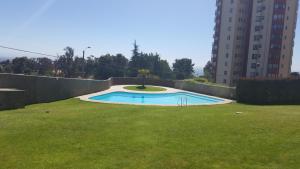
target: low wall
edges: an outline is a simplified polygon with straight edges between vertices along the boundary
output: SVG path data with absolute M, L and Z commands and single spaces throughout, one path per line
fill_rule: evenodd
M 144 83 L 142 78 L 131 78 L 127 77 L 123 78 L 119 78 L 113 77 L 112 79 L 111 77 L 112 85 L 135 85 Z M 146 80 L 146 84 L 149 85 L 162 86 L 174 88 L 175 86 L 175 82 L 171 80 L 167 80 L 153 79 L 147 78 Z
M 111 84 L 111 80 L 98 81 L 100 80 L 90 80 L 74 79 L 58 78 L 52 77 L 30 76 L 25 75 L 5 74 L 0 74 L 0 88 L 14 88 L 24 90 L 26 99 L 26 104 L 43 103 L 49 102 L 66 99 L 83 95 L 101 91 L 105 90 L 110 88 Z
M 187 81 L 174 81 L 170 80 L 150 79 L 146 79 L 146 84 L 149 85 L 163 86 L 168 87 L 180 89 L 198 93 L 203 94 L 215 96 L 230 99 L 235 99 L 236 97 L 236 89 L 231 87 L 220 86 L 207 84 L 189 82 Z M 142 84 L 143 79 L 141 78 L 111 78 L 112 82 L 112 85 L 131 85 Z
M 24 90 L 10 89 L 0 89 L 0 110 L 13 109 L 21 108 L 25 107 L 25 92 Z
M 234 100 L 236 97 L 236 89 L 232 87 L 228 87 L 222 86 L 213 85 L 198 83 L 191 82 L 185 81 L 176 81 L 175 86 L 175 88 L 189 91 L 203 94 L 220 97 Z
M 25 104 L 46 103 L 70 98 L 88 94 L 97 92 L 109 89 L 113 85 L 131 85 L 142 84 L 143 80 L 142 78 L 111 78 L 107 80 L 91 80 L 59 78 L 54 77 L 32 76 L 25 75 L 7 74 L 0 74 L 0 88 L 13 88 L 17 89 L 24 90 Z M 226 98 L 231 99 L 235 99 L 236 95 L 235 88 L 226 87 L 209 85 L 206 84 L 194 83 L 183 81 L 162 80 L 156 79 L 146 79 L 146 84 L 149 85 L 163 86 L 185 90 L 194 92 L 204 94 Z M 3 97 L 11 97 L 6 95 L 2 95 L 2 99 L 6 99 Z M 0 106 L 3 102 L 0 99 Z

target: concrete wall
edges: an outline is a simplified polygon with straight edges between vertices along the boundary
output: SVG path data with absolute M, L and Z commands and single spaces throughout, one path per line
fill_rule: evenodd
M 25 107 L 25 91 L 21 90 L 13 89 L 0 89 L 0 110 L 13 109 L 21 108 Z
M 196 83 L 185 81 L 176 81 L 168 80 L 150 79 L 146 79 L 146 84 L 148 85 L 152 85 L 170 87 L 185 90 L 202 94 L 204 94 L 230 99 L 235 99 L 236 95 L 235 90 L 236 92 L 236 89 L 232 87 L 219 86 L 206 84 Z M 111 78 L 112 82 L 112 85 L 131 85 L 142 84 L 142 79 L 140 78 Z
M 26 104 L 43 103 L 49 102 L 66 99 L 82 95 L 88 94 L 105 90 L 110 88 L 111 84 L 111 80 L 98 81 L 100 80 L 88 80 L 76 79 L 56 78 L 52 77 L 30 76 L 23 75 L 5 74 L 0 74 L 0 88 L 14 88 L 18 89 L 25 90 Z
M 112 85 L 135 85 L 140 84 L 140 86 L 143 82 L 143 79 L 141 78 L 127 78 L 129 77 L 123 78 L 117 78 L 113 77 L 112 79 L 111 77 Z M 146 79 L 146 84 L 149 85 L 161 86 L 170 87 L 174 88 L 175 86 L 175 82 L 171 80 L 167 80 L 153 79 Z
M 142 84 L 143 79 L 139 78 L 113 78 L 106 80 L 93 80 L 71 79 L 50 77 L 34 76 L 21 75 L 9 74 L 0 74 L 0 88 L 13 88 L 23 90 L 23 94 L 14 92 L 8 93 L 3 93 L 0 97 L 0 104 L 4 105 L 4 101 L 11 100 L 17 104 L 23 105 L 39 103 L 44 103 L 56 101 L 70 98 L 88 94 L 97 92 L 109 89 L 113 85 L 131 85 Z M 190 91 L 198 93 L 221 97 L 231 99 L 235 99 L 235 88 L 226 87 L 209 85 L 205 84 L 195 83 L 183 81 L 162 80 L 156 79 L 147 79 L 146 82 L 147 85 L 153 85 L 169 87 Z M 21 97 L 17 97 L 18 94 Z M 15 108 L 12 105 L 11 108 Z
M 221 86 L 205 84 L 192 82 L 184 81 L 176 81 L 175 86 L 175 88 L 189 91 L 198 93 L 203 94 L 220 97 L 230 99 L 235 99 L 236 97 L 236 88 L 230 87 Z

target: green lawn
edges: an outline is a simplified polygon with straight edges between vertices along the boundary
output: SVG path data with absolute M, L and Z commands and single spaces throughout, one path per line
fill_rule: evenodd
M 0 112 L 0 168 L 7 169 L 99 169 L 143 169 L 147 168 L 156 169 L 283 169 L 300 169 L 300 106 L 254 106 L 234 104 L 212 106 L 178 107 L 162 107 L 118 105 L 103 104 L 83 102 L 76 99 L 63 101 L 47 104 L 41 104 L 29 106 L 24 109 Z M 237 115 L 236 112 L 244 112 Z
M 145 88 L 144 88 L 141 86 L 128 86 L 124 87 L 124 89 L 136 91 L 142 91 L 153 92 L 166 91 L 166 89 L 161 87 L 149 86 L 145 86 Z

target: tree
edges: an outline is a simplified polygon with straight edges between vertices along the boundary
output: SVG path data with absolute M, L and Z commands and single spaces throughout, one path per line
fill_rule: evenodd
M 143 80 L 142 87 L 144 90 L 145 88 L 145 84 L 147 76 L 150 75 L 150 71 L 147 69 L 142 69 L 138 70 L 139 74 L 139 76 L 141 76 Z
M 194 64 L 193 64 L 191 59 L 184 58 L 182 59 L 176 59 L 174 64 L 173 65 L 173 72 L 175 73 L 176 77 L 176 79 L 182 80 L 188 78 L 192 77 L 192 75 L 194 72 Z
M 85 77 L 85 66 L 86 62 L 84 58 L 82 57 L 75 57 L 74 61 L 73 62 L 73 68 L 75 77 Z
M 53 63 L 51 59 L 45 58 L 34 58 L 20 57 L 16 57 L 18 58 L 14 58 L 11 62 L 9 60 L 1 62 L 0 65 L 1 69 L 0 71 L 3 72 L 9 73 L 26 74 L 32 74 L 37 75 L 35 74 L 44 75 L 51 75 L 53 70 Z
M 62 72 L 63 76 L 68 77 L 73 77 L 75 75 L 74 64 L 73 66 L 74 49 L 70 47 L 67 47 L 63 50 L 65 50 L 65 54 L 59 57 L 57 61 L 55 62 L 56 64 L 57 69 Z
M 37 65 L 35 60 L 33 59 L 29 59 L 26 57 L 17 57 L 12 60 L 12 67 L 13 73 L 22 74 L 30 74 L 37 70 Z
M 133 57 L 135 57 L 139 56 L 139 45 L 138 47 L 136 40 L 134 43 L 134 49 L 132 50 L 133 54 Z
M 0 72 L 3 73 L 12 73 L 12 62 L 11 64 L 10 60 L 8 60 L 0 62 Z
M 91 57 L 88 57 L 86 61 L 85 67 L 84 71 L 85 69 L 85 77 L 94 77 L 96 69 L 96 64 L 95 57 L 93 56 L 89 56 Z
M 139 52 L 139 47 L 136 42 L 135 40 L 134 45 L 134 49 L 132 51 L 132 55 L 131 59 L 129 63 L 129 67 L 128 70 L 129 76 L 134 77 L 136 77 L 138 74 L 138 69 L 142 67 L 141 65 L 142 61 L 141 54 Z
M 159 65 L 159 70 L 158 75 L 160 78 L 167 79 L 173 79 L 173 74 L 172 70 L 169 65 L 169 63 L 165 60 L 160 60 Z
M 141 55 L 145 58 L 143 58 L 144 62 L 144 65 L 145 69 L 150 69 L 148 70 L 152 73 L 151 74 L 158 76 L 160 75 L 161 71 L 160 63 L 161 59 L 159 55 L 159 54 L 155 53 L 157 54 L 150 53 L 148 54 Z
M 208 61 L 206 65 L 203 70 L 204 72 L 204 77 L 208 79 L 209 81 L 213 81 L 213 65 L 211 61 Z
M 127 72 L 128 66 L 128 62 L 129 62 L 127 58 L 123 55 L 121 54 L 117 54 L 117 55 L 113 57 L 113 66 L 115 71 L 114 72 L 113 76 L 116 77 L 125 77 Z
M 293 78 L 300 78 L 300 73 L 298 72 L 293 72 L 289 75 Z
M 172 75 L 172 71 L 167 61 L 161 59 L 158 53 L 147 53 L 139 52 L 139 48 L 135 41 L 134 45 L 134 49 L 132 51 L 132 56 L 130 60 L 129 65 L 128 71 L 129 73 L 128 75 L 132 77 L 137 77 L 139 73 L 137 72 L 141 69 L 148 69 L 152 75 L 157 76 L 161 78 L 169 78 L 169 79 L 173 77 Z
M 96 65 L 95 78 L 98 79 L 106 79 L 110 78 L 111 75 L 113 71 L 112 65 L 113 63 L 113 59 L 111 55 L 107 54 L 108 55 L 101 56 L 100 58 L 96 58 Z
M 54 67 L 53 62 L 51 59 L 43 57 L 44 58 L 37 58 L 37 71 L 39 75 L 52 75 Z
M 95 78 L 100 79 L 107 79 L 111 77 L 124 77 L 126 73 L 128 62 L 127 58 L 126 58 L 121 54 L 117 54 L 116 56 L 107 54 L 108 55 L 101 56 L 100 58 L 96 58 L 95 69 Z

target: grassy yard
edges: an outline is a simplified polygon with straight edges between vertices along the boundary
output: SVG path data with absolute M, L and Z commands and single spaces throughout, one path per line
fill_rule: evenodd
M 269 169 L 300 169 L 300 106 L 254 106 L 235 104 L 212 106 L 200 106 L 183 108 L 175 107 L 152 107 L 117 105 L 90 103 L 80 101 L 76 99 L 63 101 L 47 104 L 41 104 L 29 106 L 24 109 L 0 112 L 0 169 L 52 169 L 56 168 L 63 169 L 75 169 L 79 168 L 90 169 L 142 169 L 146 168 L 157 169 Z M 244 112 L 237 115 L 236 112 Z
M 153 92 L 166 91 L 166 89 L 161 87 L 149 86 L 145 86 L 145 88 L 144 88 L 141 86 L 128 86 L 124 87 L 124 89 L 136 91 L 142 91 Z

